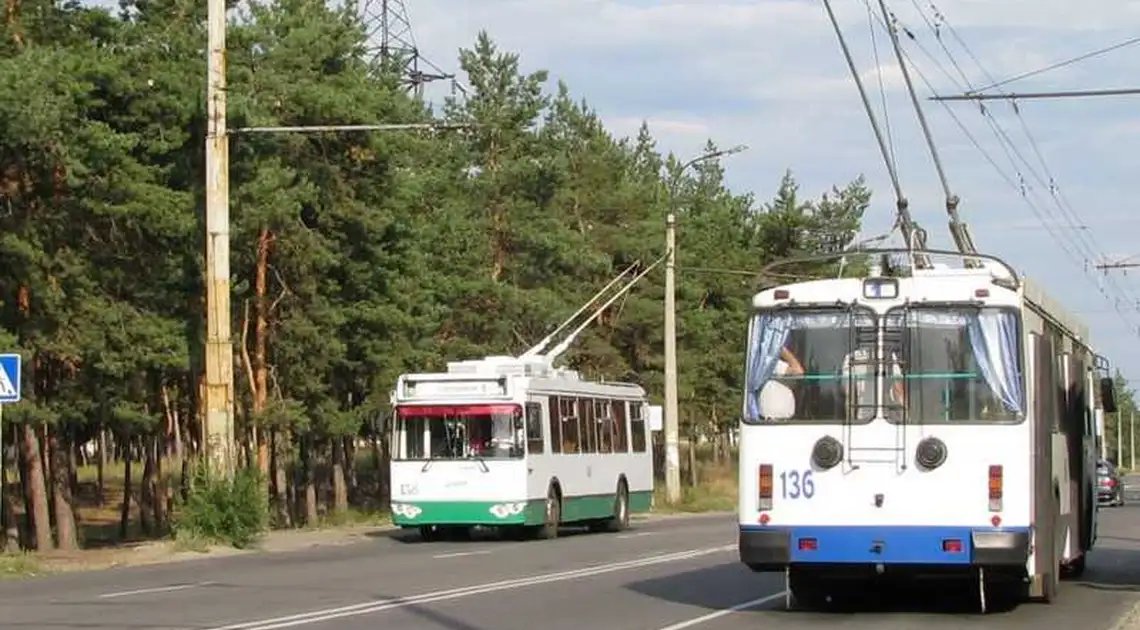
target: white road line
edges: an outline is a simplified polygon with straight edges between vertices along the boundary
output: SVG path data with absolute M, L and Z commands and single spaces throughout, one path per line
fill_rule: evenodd
M 491 550 L 478 550 L 476 551 L 470 551 L 450 553 L 433 555 L 433 559 L 442 559 L 481 555 L 487 555 L 493 553 Z
M 371 602 L 313 611 L 210 628 L 207 630 L 275 630 L 349 617 L 376 613 L 404 607 L 467 597 L 471 596 L 587 577 L 625 570 L 690 559 L 737 549 L 736 544 L 649 556 L 634 560 L 611 563 L 580 569 L 532 576 L 441 591 L 431 592 L 408 597 L 376 602 Z
M 615 537 L 621 539 L 627 539 L 643 537 L 655 535 L 658 532 L 637 532 L 639 533 L 622 534 Z
M 107 599 L 148 594 L 170 592 L 190 589 L 208 585 L 211 583 L 196 583 L 192 584 L 184 584 L 159 587 L 155 587 L 131 590 L 100 594 L 98 598 Z
M 786 592 L 783 591 L 763 597 L 740 603 L 725 609 L 720 610 L 697 617 L 657 629 L 659 630 L 681 630 L 723 617 L 741 611 L 761 606 L 768 603 L 785 597 Z

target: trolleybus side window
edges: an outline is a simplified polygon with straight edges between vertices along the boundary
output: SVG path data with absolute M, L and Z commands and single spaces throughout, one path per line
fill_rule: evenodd
M 578 401 L 580 439 L 580 452 L 590 454 L 597 452 L 596 444 L 597 428 L 594 417 L 594 410 L 593 401 L 588 398 L 579 398 Z
M 614 401 L 612 405 L 614 422 L 614 453 L 628 453 L 629 447 L 626 405 L 626 401 Z
M 632 451 L 636 453 L 641 453 L 646 452 L 646 421 L 643 415 L 644 407 L 641 403 L 630 403 L 630 429 L 631 435 Z
M 613 452 L 613 417 L 611 411 L 611 401 L 607 400 L 595 400 L 594 406 L 595 408 L 594 414 L 598 432 L 598 453 L 608 454 Z
M 747 352 L 745 422 L 775 421 L 839 423 L 851 420 L 867 422 L 874 418 L 878 395 L 876 380 L 878 357 L 878 336 L 877 319 L 871 310 L 863 308 L 801 308 L 759 312 L 754 316 L 750 327 Z
M 574 454 L 580 452 L 580 444 L 579 421 L 577 413 L 577 398 L 563 397 L 559 400 L 562 406 L 561 411 L 562 441 L 562 453 L 567 454 Z
M 1002 422 L 1017 421 L 1025 409 L 1020 353 L 1020 327 L 1017 313 L 1011 309 L 988 308 L 962 308 L 923 306 L 903 309 L 888 314 L 888 327 L 905 317 L 905 331 L 903 347 L 908 420 L 927 423 L 980 422 Z
M 555 396 L 551 396 L 548 401 L 551 453 L 562 453 L 562 441 L 561 398 Z
M 541 404 L 537 402 L 526 402 L 526 428 L 527 450 L 529 454 L 540 454 L 544 452 L 544 433 L 543 429 L 544 421 Z

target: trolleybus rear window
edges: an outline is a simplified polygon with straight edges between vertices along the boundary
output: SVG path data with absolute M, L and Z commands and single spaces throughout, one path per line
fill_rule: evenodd
M 511 404 L 493 405 L 437 405 L 431 406 L 413 405 L 397 407 L 397 420 L 394 427 L 393 459 L 462 459 L 478 457 L 483 458 L 521 458 L 524 453 L 525 434 L 521 407 Z
M 1017 422 L 1022 416 L 1024 405 L 1019 318 L 1015 310 L 996 308 L 959 308 L 940 306 L 911 306 L 892 310 L 885 316 L 885 327 L 889 337 L 893 330 L 901 337 L 904 374 L 887 376 L 889 382 L 904 382 L 908 422 L 935 423 Z
M 874 366 L 878 351 L 878 332 L 876 315 L 869 309 L 856 307 L 849 309 L 787 309 L 761 312 L 753 317 L 749 333 L 746 372 L 746 397 L 744 418 L 746 422 L 813 422 L 836 423 L 849 421 L 866 422 L 874 418 L 878 399 Z

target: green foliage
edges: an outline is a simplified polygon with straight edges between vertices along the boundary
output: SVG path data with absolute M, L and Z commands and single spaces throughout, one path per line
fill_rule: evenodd
M 331 475 L 334 444 L 368 432 L 368 422 L 387 411 L 388 393 L 400 372 L 441 369 L 446 361 L 522 351 L 539 340 L 620 270 L 662 257 L 665 213 L 678 214 L 678 292 L 682 417 L 691 433 L 711 432 L 731 421 L 739 404 L 742 354 L 753 273 L 774 258 L 834 251 L 857 233 L 871 196 L 861 178 L 811 200 L 787 172 L 768 203 L 728 191 L 717 159 L 680 172 L 686 158 L 660 154 L 647 126 L 634 138 L 616 138 L 567 85 L 550 86 L 547 71 L 526 72 L 518 54 L 501 50 L 485 32 L 457 57 L 470 92 L 433 113 L 365 55 L 367 33 L 351 11 L 312 0 L 250 2 L 236 10 L 228 32 L 229 120 L 231 127 L 440 122 L 471 124 L 460 132 L 234 134 L 230 142 L 232 320 L 238 439 L 271 436 L 280 480 Z M 170 444 L 175 421 L 191 453 L 200 446 L 199 401 L 203 353 L 204 199 L 203 5 L 185 0 L 123 0 L 119 14 L 78 4 L 23 0 L 0 36 L 0 343 L 25 353 L 25 401 L 4 410 L 7 421 L 68 426 L 65 439 L 86 442 L 106 428 L 122 443 L 160 438 Z M 637 381 L 656 398 L 662 390 L 662 276 L 654 272 L 582 335 L 564 360 L 589 376 Z M 179 515 L 179 535 L 247 545 L 264 526 L 264 499 L 244 475 L 231 485 L 199 479 Z M 792 271 L 814 272 L 832 267 L 802 265 Z
M 239 548 L 247 548 L 256 543 L 268 528 L 267 500 L 260 477 L 256 470 L 239 470 L 232 479 L 219 478 L 209 475 L 204 466 L 195 470 L 186 501 L 178 508 L 172 529 L 176 540 L 187 546 L 208 545 L 224 545 Z

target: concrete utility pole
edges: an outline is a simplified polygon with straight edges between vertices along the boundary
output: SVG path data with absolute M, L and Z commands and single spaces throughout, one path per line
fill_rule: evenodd
M 1134 412 L 1130 412 L 1129 420 L 1130 428 L 1130 443 L 1129 456 L 1130 470 L 1136 470 L 1135 453 L 1135 416 Z
M 664 325 L 665 381 L 663 420 L 665 436 L 666 499 L 669 504 L 677 504 L 681 499 L 679 437 L 678 383 L 676 347 L 676 289 L 675 285 L 676 267 L 676 187 L 682 174 L 691 166 L 709 160 L 741 152 L 747 149 L 747 145 L 739 145 L 730 149 L 714 151 L 699 156 L 682 165 L 676 172 L 669 184 L 668 212 L 666 218 L 666 256 Z
M 233 350 L 231 338 L 229 222 L 228 137 L 226 126 L 226 0 L 208 0 L 208 64 L 206 156 L 206 215 L 205 219 L 206 315 L 204 418 L 205 447 L 213 473 L 229 477 L 234 473 L 234 412 Z

